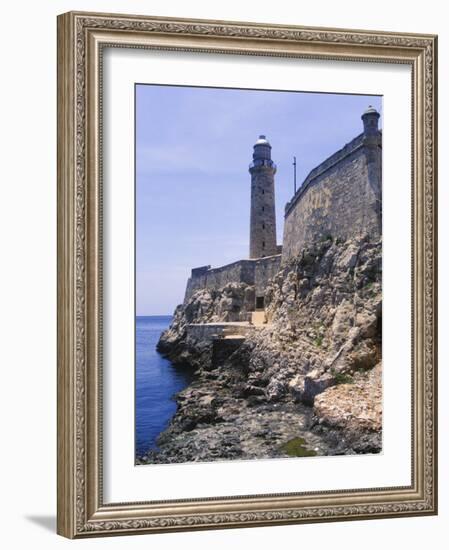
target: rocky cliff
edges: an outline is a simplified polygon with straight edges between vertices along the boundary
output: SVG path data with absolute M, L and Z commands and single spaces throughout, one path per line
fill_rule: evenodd
M 249 285 L 231 283 L 217 291 L 201 290 L 192 295 L 188 303 L 177 308 L 172 325 L 161 337 L 158 349 L 176 363 L 194 365 L 197 373 L 192 384 L 176 396 L 178 409 L 167 430 L 159 436 L 158 450 L 140 458 L 139 462 L 176 462 L 273 457 L 345 454 L 377 452 L 381 450 L 382 411 L 381 360 L 381 240 L 372 241 L 366 237 L 340 242 L 329 236 L 288 261 L 268 284 L 265 301 L 267 324 L 252 329 L 236 350 L 219 364 L 212 362 L 212 341 L 192 337 L 188 330 L 189 324 L 241 320 L 241 312 L 250 309 L 255 294 Z

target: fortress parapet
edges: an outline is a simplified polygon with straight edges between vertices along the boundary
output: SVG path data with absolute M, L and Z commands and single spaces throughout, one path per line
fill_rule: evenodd
M 211 268 L 210 264 L 205 266 L 198 267 L 196 268 L 192 268 L 191 273 L 191 277 L 198 277 L 207 273 Z
M 254 309 L 257 301 L 262 305 L 267 283 L 279 270 L 281 262 L 281 255 L 277 254 L 272 256 L 250 260 L 241 260 L 236 262 L 212 269 L 208 266 L 192 269 L 192 274 L 187 283 L 184 302 L 185 303 L 190 299 L 194 292 L 204 289 L 214 290 L 218 290 L 230 283 L 244 283 L 250 286 L 254 286 L 255 294 L 255 300 Z
M 382 169 L 382 133 L 378 127 L 379 113 L 370 106 L 362 115 L 364 131 L 341 149 L 329 157 L 310 172 L 299 189 L 285 208 L 285 216 L 282 259 L 286 261 L 293 256 L 300 254 L 304 247 L 323 238 L 345 239 L 358 234 L 368 234 L 373 238 L 381 235 Z

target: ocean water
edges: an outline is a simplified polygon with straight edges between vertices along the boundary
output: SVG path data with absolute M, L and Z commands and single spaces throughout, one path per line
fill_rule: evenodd
M 176 404 L 173 398 L 174 394 L 185 388 L 193 378 L 193 371 L 187 367 L 175 367 L 170 361 L 159 354 L 156 350 L 156 346 L 162 331 L 166 329 L 172 320 L 172 316 L 137 316 L 136 321 L 136 393 L 135 424 L 136 436 L 135 440 L 137 456 L 142 456 L 147 450 L 157 448 L 156 441 L 157 436 L 165 429 L 176 411 Z

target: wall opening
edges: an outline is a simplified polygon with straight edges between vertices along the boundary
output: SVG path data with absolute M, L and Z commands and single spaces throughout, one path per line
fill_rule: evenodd
M 256 310 L 259 309 L 264 309 L 264 298 L 263 296 L 259 296 L 257 297 L 256 298 Z

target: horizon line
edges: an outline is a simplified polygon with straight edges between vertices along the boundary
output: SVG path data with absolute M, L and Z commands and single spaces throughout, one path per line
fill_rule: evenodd
M 135 317 L 149 317 L 154 316 L 152 317 L 159 316 L 173 316 L 173 314 L 169 314 L 165 313 L 165 314 L 160 313 L 156 313 L 148 314 L 149 313 L 143 314 L 137 314 L 136 312 Z

